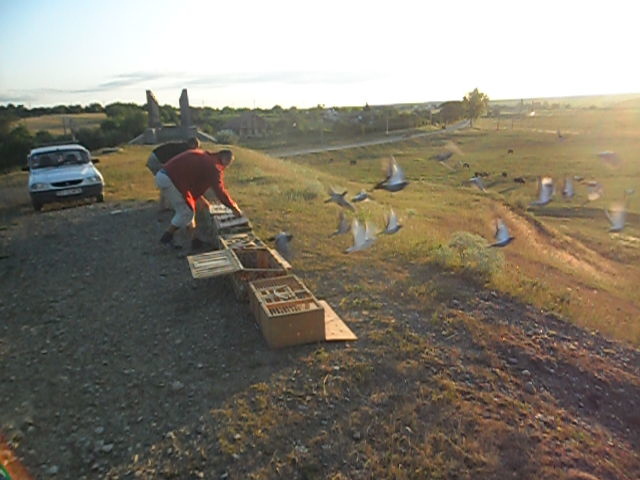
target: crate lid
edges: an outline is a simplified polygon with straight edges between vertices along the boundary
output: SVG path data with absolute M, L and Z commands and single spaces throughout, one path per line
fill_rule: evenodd
M 233 213 L 231 209 L 226 206 L 222 204 L 211 204 L 209 208 L 209 213 L 212 215 L 229 215 Z
M 238 258 L 231 249 L 213 251 L 187 257 L 193 278 L 207 278 L 231 274 L 242 270 L 242 266 Z

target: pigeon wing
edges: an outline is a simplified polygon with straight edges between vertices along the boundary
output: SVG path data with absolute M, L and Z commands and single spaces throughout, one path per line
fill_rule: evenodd
M 391 209 L 389 214 L 387 218 L 387 230 L 390 231 L 397 229 L 398 225 L 398 218 L 393 209 Z
M 354 219 L 352 223 L 352 233 L 354 240 L 354 247 L 356 248 L 360 247 L 364 244 L 365 240 L 365 230 L 357 219 Z
M 508 229 L 505 224 L 501 219 L 498 219 L 497 222 L 496 238 L 496 242 L 500 243 L 505 242 L 509 239 L 509 233 Z

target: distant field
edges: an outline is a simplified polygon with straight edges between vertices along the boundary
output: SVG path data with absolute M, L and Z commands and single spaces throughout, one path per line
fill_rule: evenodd
M 489 103 L 493 104 L 517 107 L 523 100 L 524 106 L 529 106 L 533 101 L 542 103 L 553 104 L 558 104 L 563 107 L 568 104 L 573 108 L 587 108 L 592 107 L 603 108 L 607 108 L 626 105 L 634 105 L 636 108 L 640 106 L 640 93 L 628 93 L 630 94 L 585 96 L 563 97 L 531 98 L 519 99 L 494 99 Z
M 517 240 L 504 250 L 505 268 L 491 280 L 494 286 L 524 300 L 571 317 L 579 323 L 640 344 L 640 303 L 637 291 L 640 274 L 640 189 L 640 110 L 632 109 L 608 110 L 567 110 L 516 119 L 513 125 L 502 123 L 498 131 L 496 120 L 483 119 L 476 123 L 476 128 L 441 138 L 412 139 L 402 143 L 298 157 L 294 161 L 334 176 L 336 189 L 349 189 L 349 196 L 382 178 L 381 165 L 392 153 L 404 168 L 411 183 L 401 194 L 374 192 L 376 202 L 362 206 L 364 213 L 380 226 L 384 209 L 392 205 L 406 226 L 392 243 L 394 249 L 383 249 L 382 256 L 402 255 L 414 262 L 427 261 L 438 244 L 447 243 L 455 231 L 466 231 L 491 240 L 493 233 L 492 219 L 501 215 Z M 612 202 L 622 200 L 628 188 L 637 191 L 628 197 L 629 213 L 626 230 L 617 234 L 608 232 L 609 225 L 604 212 Z M 536 180 L 537 175 L 550 175 L 555 179 L 557 195 L 549 206 L 534 208 L 528 206 L 536 197 Z M 583 183 L 575 182 L 576 196 L 569 202 L 560 195 L 561 183 L 564 176 L 583 177 Z M 429 158 L 443 150 L 450 139 L 464 153 L 454 155 L 445 166 Z M 587 201 L 587 180 L 596 180 L 605 187 L 601 199 Z M 477 171 L 486 173 L 487 194 L 472 188 L 467 181 Z M 602 162 L 596 154 L 605 150 L 616 151 L 624 162 L 615 167 Z M 525 186 L 512 181 L 514 177 L 526 177 Z
M 107 118 L 104 113 L 83 113 L 79 114 L 55 114 L 23 119 L 21 123 L 25 125 L 33 135 L 38 131 L 47 131 L 53 135 L 61 135 L 65 133 L 65 125 L 68 133 L 70 127 L 75 129 L 82 128 L 98 128 L 101 122 Z

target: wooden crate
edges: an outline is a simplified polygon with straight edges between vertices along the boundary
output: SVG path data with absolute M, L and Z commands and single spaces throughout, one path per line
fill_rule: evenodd
M 232 250 L 219 250 L 201 254 L 189 256 L 187 258 L 192 275 L 194 279 L 208 278 L 223 275 L 229 275 L 241 269 L 237 258 Z
M 293 275 L 284 276 L 252 281 L 249 285 L 250 306 L 268 344 L 272 348 L 277 348 L 325 340 L 324 308 L 297 276 Z
M 288 273 L 287 266 L 280 261 L 280 256 L 272 249 L 265 247 L 264 248 L 242 249 L 235 250 L 231 249 L 226 250 L 232 252 L 237 259 L 241 268 L 231 275 L 232 285 L 237 299 L 242 300 L 248 300 L 248 283 L 254 280 L 282 276 Z
M 232 214 L 232 210 L 228 207 L 222 204 L 211 204 L 209 208 L 209 212 L 212 216 L 221 215 L 228 215 Z
M 227 248 L 232 249 L 266 248 L 266 244 L 252 232 L 246 232 L 242 233 L 224 234 L 218 236 L 218 248 L 223 249 Z
M 248 218 L 244 216 L 240 217 L 236 217 L 230 213 L 229 214 L 217 215 L 213 215 L 214 227 L 217 235 L 249 232 L 253 230 Z

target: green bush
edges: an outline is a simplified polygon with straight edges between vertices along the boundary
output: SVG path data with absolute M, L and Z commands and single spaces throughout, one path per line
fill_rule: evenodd
M 435 261 L 439 264 L 448 268 L 458 269 L 470 274 L 476 279 L 486 281 L 493 275 L 501 270 L 504 264 L 504 256 L 497 248 L 489 248 L 487 241 L 481 236 L 467 232 L 455 232 L 447 245 L 440 245 L 433 250 L 432 255 Z
M 239 138 L 237 134 L 233 131 L 229 129 L 224 129 L 217 132 L 215 136 L 216 137 L 217 143 L 221 144 L 232 145 L 237 143 Z
M 6 135 L 0 133 L 0 170 L 6 171 L 12 168 L 26 165 L 27 161 L 27 156 L 35 141 L 25 126 L 21 125 L 10 130 Z

